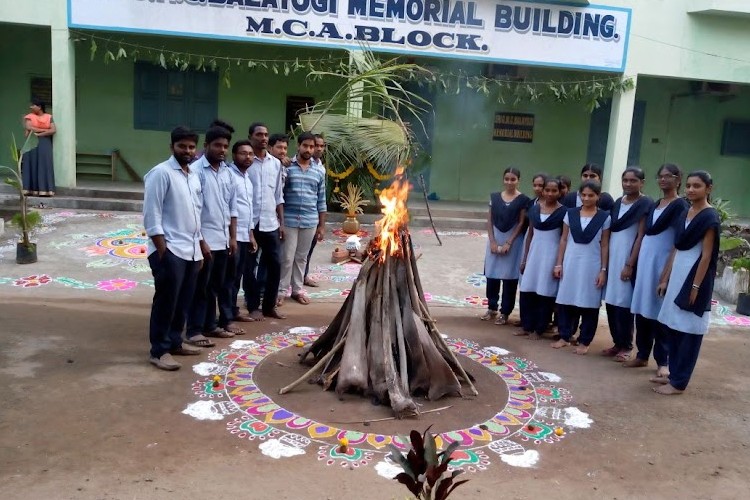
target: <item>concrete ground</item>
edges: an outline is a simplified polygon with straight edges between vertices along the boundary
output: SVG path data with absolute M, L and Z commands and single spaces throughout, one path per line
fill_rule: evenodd
M 221 356 L 255 352 L 252 344 L 223 340 L 200 356 L 183 359 L 183 369 L 175 373 L 160 372 L 147 364 L 147 325 L 152 286 L 142 247 L 144 239 L 137 214 L 45 211 L 45 224 L 39 231 L 39 263 L 23 267 L 14 264 L 14 237 L 7 232 L 0 241 L 0 373 L 5 381 L 0 388 L 0 498 L 203 498 L 207 497 L 372 499 L 407 498 L 407 489 L 383 477 L 384 455 L 378 452 L 365 466 L 326 466 L 328 450 L 336 447 L 336 437 L 315 439 L 303 455 L 272 459 L 261 439 L 239 439 L 232 426 L 233 414 L 200 420 L 182 412 L 193 403 L 207 400 L 206 367 L 223 371 Z M 509 457 L 492 444 L 472 447 L 479 461 L 465 465 L 468 482 L 450 498 L 626 498 L 742 498 L 750 485 L 749 417 L 748 323 L 723 304 L 716 304 L 692 384 L 684 396 L 669 398 L 654 395 L 647 380 L 652 369 L 626 369 L 595 353 L 609 344 L 604 317 L 590 355 L 582 357 L 548 348 L 549 341 L 533 341 L 511 335 L 515 328 L 495 326 L 476 320 L 483 310 L 484 281 L 481 272 L 486 240 L 482 234 L 458 229 L 442 232 L 443 247 L 426 231 L 414 230 L 422 280 L 431 310 L 442 332 L 488 355 L 493 352 L 535 386 L 531 422 L 562 426 L 565 437 L 534 440 L 526 425 L 513 437 L 526 453 Z M 289 319 L 248 325 L 244 341 L 277 342 L 279 334 L 301 326 L 321 328 L 333 317 L 353 281 L 357 266 L 331 264 L 331 251 L 345 240 L 331 228 L 328 238 L 315 252 L 312 275 L 323 286 L 311 290 L 313 305 L 284 304 Z M 485 400 L 436 402 L 454 408 L 424 415 L 417 421 L 371 423 L 368 431 L 355 424 L 335 424 L 342 428 L 400 436 L 413 429 L 475 426 L 507 403 L 508 393 L 485 384 Z M 277 401 L 290 411 L 325 424 L 384 416 L 383 409 L 350 397 L 339 403 L 333 394 L 304 395 L 318 386 L 301 387 L 299 396 Z M 290 350 L 266 355 L 255 376 L 259 389 L 270 396 L 298 375 Z M 576 407 L 584 424 L 551 416 L 556 403 L 561 411 Z M 280 425 L 282 440 L 295 435 Z M 479 382 L 492 384 L 482 371 Z

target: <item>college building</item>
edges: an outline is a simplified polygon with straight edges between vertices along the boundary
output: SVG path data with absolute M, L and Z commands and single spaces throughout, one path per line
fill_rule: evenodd
M 482 201 L 502 186 L 502 171 L 512 164 L 523 171 L 522 189 L 529 193 L 532 173 L 567 174 L 576 181 L 581 165 L 593 161 L 605 167 L 604 188 L 619 197 L 619 174 L 627 165 L 640 165 L 647 173 L 647 193 L 658 195 L 655 174 L 661 163 L 676 163 L 686 171 L 704 169 L 714 174 L 716 196 L 729 200 L 739 216 L 750 217 L 750 105 L 750 2 L 745 0 L 603 0 L 601 5 L 586 1 L 448 0 L 36 0 L 32 1 L 0 0 L 0 62 L 5 69 L 0 94 L 0 144 L 22 135 L 22 119 L 33 96 L 48 100 L 58 130 L 53 142 L 57 186 L 73 187 L 83 179 L 137 180 L 168 154 L 169 130 L 180 123 L 202 130 L 217 116 L 235 125 L 241 138 L 253 120 L 267 123 L 271 132 L 287 131 L 299 109 L 330 97 L 339 87 L 334 78 L 312 79 L 295 67 L 345 61 L 364 45 L 384 57 L 402 56 L 458 83 L 445 90 L 434 86 L 413 86 L 412 90 L 432 103 L 432 112 L 425 115 L 425 173 L 431 193 L 441 200 Z M 621 77 L 631 79 L 633 88 L 604 99 L 594 111 L 578 99 L 528 99 L 528 88 L 548 82 L 565 82 L 570 93 Z M 525 98 L 498 100 L 497 96 L 460 83 L 478 75 L 523 87 Z M 9 164 L 8 147 L 1 147 L 0 163 Z

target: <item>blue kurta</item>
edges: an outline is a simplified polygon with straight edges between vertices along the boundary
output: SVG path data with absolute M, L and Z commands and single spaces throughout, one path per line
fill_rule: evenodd
M 627 228 L 617 232 L 612 232 L 610 236 L 608 274 L 606 289 L 604 300 L 607 304 L 630 309 L 633 295 L 633 283 L 630 281 L 623 281 L 620 276 L 625 264 L 629 258 L 634 243 L 638 233 L 639 225 L 639 221 Z M 630 209 L 634 203 L 628 204 L 622 203 L 620 206 L 620 212 L 617 218 L 622 218 Z
M 563 263 L 563 274 L 559 286 L 556 302 L 563 305 L 570 305 L 585 308 L 600 308 L 603 290 L 596 287 L 595 283 L 601 268 L 601 242 L 603 230 L 610 229 L 610 217 L 607 217 L 606 221 L 589 244 L 580 244 L 576 243 L 569 231 Z M 593 217 L 581 217 L 581 225 L 584 230 L 591 221 Z M 564 223 L 569 226 L 569 214 L 565 214 Z
M 553 297 L 557 295 L 559 281 L 553 278 L 552 272 L 555 264 L 562 230 L 559 228 L 545 231 L 534 229 L 528 255 L 526 261 L 525 271 L 520 281 L 520 292 L 532 292 L 542 296 Z M 541 220 L 545 221 L 549 218 L 550 214 L 540 214 Z
M 691 270 L 701 255 L 703 242 L 699 241 L 692 249 L 682 251 L 676 250 L 667 289 L 662 306 L 658 315 L 659 322 L 676 331 L 699 335 L 707 334 L 710 318 L 710 311 L 705 311 L 701 317 L 692 312 L 681 309 L 675 304 L 675 300 Z
M 675 232 L 671 227 L 656 235 L 645 235 L 642 241 L 638 258 L 636 278 L 631 307 L 631 313 L 643 315 L 646 319 L 657 320 L 664 299 L 656 294 L 656 290 L 659 284 L 660 277 L 674 246 Z M 658 207 L 653 214 L 653 223 L 660 218 L 666 207 L 659 209 Z

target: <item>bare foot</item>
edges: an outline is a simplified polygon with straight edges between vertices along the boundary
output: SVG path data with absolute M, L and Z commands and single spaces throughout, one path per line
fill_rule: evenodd
M 233 323 L 229 323 L 223 328 L 227 331 L 234 334 L 235 335 L 243 335 L 246 333 L 245 330 L 239 327 L 234 325 Z
M 250 313 L 249 317 L 253 319 L 255 321 L 264 321 L 265 318 L 261 311 L 257 310 Z
M 284 296 L 280 295 L 279 295 L 276 301 L 276 307 L 280 307 L 283 306 L 284 302 Z
M 583 355 L 587 354 L 589 350 L 589 346 L 583 345 L 584 344 L 580 344 L 574 349 L 574 353 L 578 355 Z
M 253 322 L 256 320 L 251 317 L 247 315 L 242 314 L 238 314 L 234 319 L 235 321 L 242 322 Z
M 669 374 L 669 368 L 666 366 L 659 366 L 656 373 L 656 377 L 663 378 L 668 378 Z
M 663 395 L 677 395 L 682 394 L 685 390 L 679 390 L 668 384 L 652 388 L 654 392 Z
M 571 344 L 563 339 L 560 339 L 555 342 L 549 345 L 553 348 L 558 349 L 566 347 L 570 345 Z
M 531 332 L 529 332 L 522 330 L 520 330 L 512 333 L 513 336 L 526 336 L 530 335 Z
M 662 377 L 656 376 L 649 378 L 650 382 L 657 384 L 663 384 L 661 385 L 669 384 L 669 380 L 668 377 Z

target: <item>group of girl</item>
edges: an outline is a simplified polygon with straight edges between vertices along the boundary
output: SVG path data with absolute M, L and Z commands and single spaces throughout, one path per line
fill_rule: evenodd
M 577 191 L 569 192 L 569 179 L 536 174 L 532 180 L 535 198 L 531 199 L 519 191 L 520 170 L 507 168 L 503 174 L 504 191 L 491 194 L 488 221 L 488 242 L 485 260 L 488 310 L 480 319 L 504 326 L 514 306 L 519 288 L 520 330 L 513 335 L 540 339 L 553 322 L 558 326 L 558 338 L 550 347 L 561 349 L 574 345 L 575 354 L 586 354 L 597 330 L 600 305 L 604 299 L 613 345 L 601 352 L 628 367 L 646 367 L 652 351 L 657 365 L 656 374 L 650 379 L 657 394 L 681 394 L 687 386 L 697 360 L 703 335 L 707 333 L 719 244 L 719 214 L 709 203 L 713 182 L 707 171 L 695 171 L 686 177 L 684 199 L 679 194 L 683 178 L 680 167 L 672 164 L 661 165 L 656 176 L 663 197 L 655 201 L 642 193 L 646 176 L 639 167 L 628 167 L 622 174 L 623 196 L 614 201 L 610 195 L 601 191 L 602 170 L 598 165 L 586 164 L 581 171 L 581 185 Z M 637 353 L 632 355 L 634 330 Z

